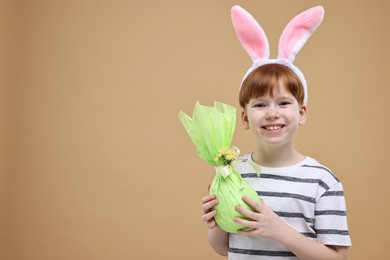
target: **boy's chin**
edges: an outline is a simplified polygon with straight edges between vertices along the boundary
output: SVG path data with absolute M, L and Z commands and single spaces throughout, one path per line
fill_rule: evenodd
M 279 137 L 269 137 L 265 138 L 263 137 L 261 138 L 260 138 L 259 142 L 264 145 L 267 145 L 276 147 L 280 147 L 288 144 L 289 143 L 285 138 Z

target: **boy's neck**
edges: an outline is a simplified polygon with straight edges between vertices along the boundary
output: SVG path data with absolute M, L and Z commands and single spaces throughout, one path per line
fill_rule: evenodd
M 304 160 L 305 156 L 298 152 L 294 147 L 290 147 L 286 149 L 286 147 L 275 147 L 269 148 L 262 146 L 258 146 L 252 154 L 252 160 L 256 163 L 262 166 L 267 167 L 284 167 L 296 164 Z

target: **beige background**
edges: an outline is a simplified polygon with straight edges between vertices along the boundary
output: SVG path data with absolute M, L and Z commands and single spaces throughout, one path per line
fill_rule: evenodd
M 212 252 L 206 241 L 207 229 L 200 219 L 200 199 L 206 192 L 215 171 L 196 156 L 194 148 L 177 117 L 179 109 L 191 113 L 196 100 L 209 106 L 216 100 L 238 106 L 237 95 L 241 77 L 250 65 L 249 58 L 239 44 L 230 22 L 230 7 L 237 3 L 251 12 L 261 23 L 270 40 L 271 54 L 275 58 L 279 35 L 291 17 L 310 7 L 321 3 L 326 9 L 325 21 L 298 55 L 295 63 L 305 73 L 309 86 L 309 121 L 298 133 L 297 146 L 302 152 L 316 158 L 334 171 L 344 184 L 353 246 L 350 251 L 350 260 L 388 259 L 389 181 L 388 169 L 389 127 L 389 40 L 390 6 L 387 1 L 183 1 L 108 1 L 65 0 L 9 1 L 1 3 L 1 23 L 0 156 L 0 259 L 14 260 L 85 259 L 223 259 Z M 238 124 L 234 142 L 244 153 L 252 150 L 251 135 Z

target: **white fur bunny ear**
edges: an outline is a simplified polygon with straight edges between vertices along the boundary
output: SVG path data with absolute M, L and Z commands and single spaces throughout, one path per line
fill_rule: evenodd
M 257 22 L 247 11 L 237 5 L 231 8 L 231 19 L 237 35 L 243 47 L 249 55 L 255 64 L 262 60 L 269 58 L 269 47 L 268 40 L 263 30 Z
M 322 6 L 318 6 L 309 9 L 301 13 L 293 18 L 288 24 L 281 35 L 279 42 L 278 57 L 280 59 L 286 59 L 293 63 L 296 55 L 321 23 L 323 19 L 324 15 L 324 10 Z

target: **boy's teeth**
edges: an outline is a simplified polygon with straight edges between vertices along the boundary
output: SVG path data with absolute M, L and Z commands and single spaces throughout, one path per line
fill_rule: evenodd
M 265 128 L 268 130 L 276 130 L 281 128 L 281 126 L 270 126 Z

